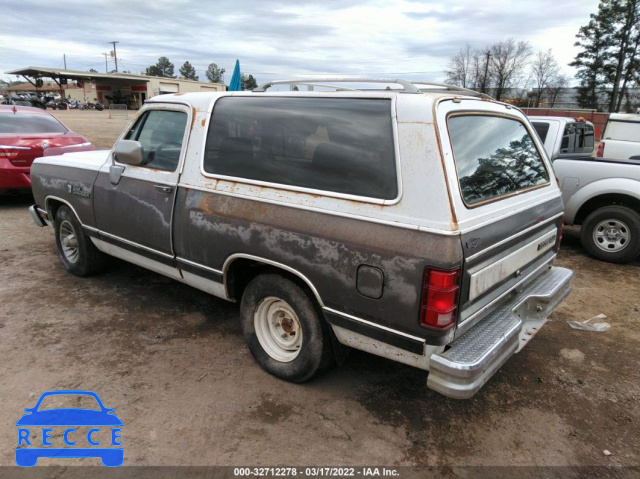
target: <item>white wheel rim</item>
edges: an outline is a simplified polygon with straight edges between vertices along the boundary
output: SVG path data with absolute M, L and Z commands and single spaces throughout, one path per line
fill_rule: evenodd
M 303 340 L 303 331 L 299 320 L 293 308 L 285 301 L 279 298 L 271 296 L 262 300 L 254 314 L 254 327 L 258 341 L 266 353 L 272 358 L 281 362 L 291 362 L 299 355 Z
M 624 249 L 630 243 L 630 231 L 628 226 L 623 222 L 617 219 L 607 219 L 597 224 L 593 231 L 593 241 L 600 249 L 606 252 L 618 252 Z
M 79 256 L 79 252 L 77 239 L 75 231 L 73 227 L 69 221 L 65 220 L 60 224 L 60 242 L 62 251 L 66 259 L 71 263 L 76 263 Z

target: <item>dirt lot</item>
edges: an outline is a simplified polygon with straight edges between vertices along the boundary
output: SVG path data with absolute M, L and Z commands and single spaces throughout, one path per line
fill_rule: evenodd
M 354 350 L 346 364 L 307 384 L 295 385 L 280 381 L 259 369 L 243 343 L 237 306 L 115 259 L 106 274 L 82 280 L 65 272 L 57 258 L 52 228 L 35 228 L 27 211 L 30 197 L 0 197 L 0 213 L 0 372 L 0 466 L 14 465 L 17 419 L 45 390 L 78 389 L 96 391 L 108 407 L 113 407 L 123 422 L 125 465 L 265 465 L 566 466 L 640 466 L 640 263 L 620 266 L 594 261 L 581 249 L 575 228 L 566 232 L 558 263 L 575 271 L 574 291 L 552 316 L 550 322 L 522 352 L 512 358 L 471 401 L 451 400 L 426 389 L 427 373 Z M 108 112 L 57 112 L 65 123 L 103 148 L 111 145 L 126 121 L 107 118 Z M 602 312 L 613 327 L 604 333 L 572 330 L 566 320 L 584 321 Z M 85 459 L 81 464 L 99 464 L 99 460 Z M 42 459 L 39 464 L 58 464 L 54 460 Z

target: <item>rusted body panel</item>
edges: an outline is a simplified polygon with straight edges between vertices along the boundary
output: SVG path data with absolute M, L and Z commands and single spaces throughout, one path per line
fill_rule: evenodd
M 232 254 L 245 253 L 290 266 L 309 278 L 318 291 L 325 306 L 364 318 L 394 329 L 424 335 L 425 330 L 418 326 L 418 315 L 422 278 L 426 264 L 448 269 L 459 266 L 463 257 L 459 237 L 439 235 L 293 208 L 191 189 L 179 188 L 173 227 L 181 234 L 175 236 L 175 256 L 221 271 L 227 258 Z M 378 268 L 384 272 L 384 293 L 381 299 L 367 298 L 356 291 L 356 272 L 361 264 Z
M 37 161 L 32 165 L 32 191 L 37 204 L 41 205 L 49 210 L 49 203 L 58 199 L 71 205 L 83 225 L 92 227 L 96 226 L 93 208 L 93 185 L 98 173 L 97 171 L 74 167 L 60 166 L 41 163 Z

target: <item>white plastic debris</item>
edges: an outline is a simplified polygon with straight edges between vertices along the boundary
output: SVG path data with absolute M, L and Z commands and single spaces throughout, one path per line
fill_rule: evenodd
M 583 322 L 567 321 L 568 324 L 574 329 L 599 332 L 604 332 L 610 329 L 611 325 L 607 322 L 600 322 L 591 324 L 587 324 L 594 319 L 606 319 L 606 315 L 602 314 L 602 313 Z
M 606 456 L 610 456 L 612 455 L 612 451 L 611 453 L 610 451 L 605 449 L 604 451 L 603 449 L 603 454 Z

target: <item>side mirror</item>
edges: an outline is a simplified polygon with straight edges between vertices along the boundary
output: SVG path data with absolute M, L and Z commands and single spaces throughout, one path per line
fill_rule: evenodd
M 138 141 L 128 140 L 119 140 L 114 147 L 113 154 L 115 161 L 128 165 L 138 166 L 144 164 L 144 158 L 142 145 Z

